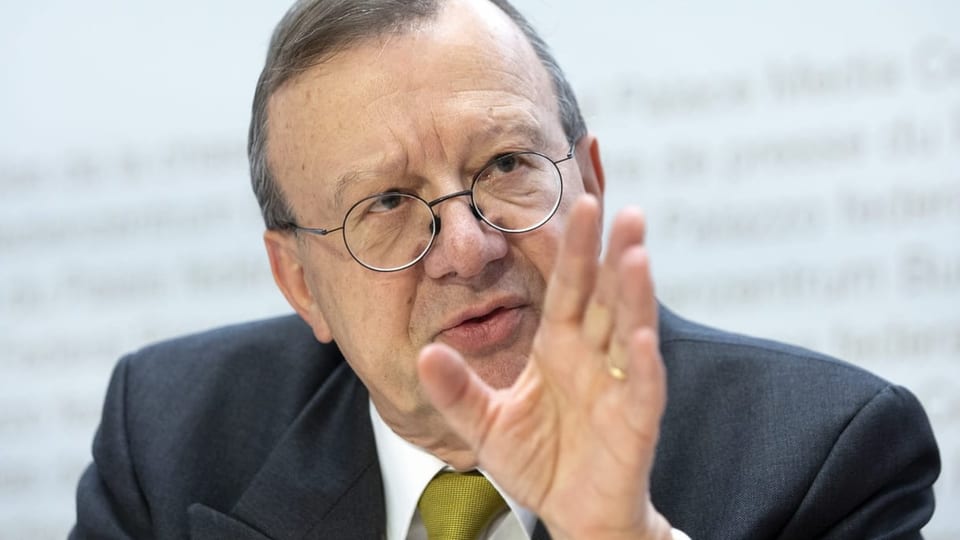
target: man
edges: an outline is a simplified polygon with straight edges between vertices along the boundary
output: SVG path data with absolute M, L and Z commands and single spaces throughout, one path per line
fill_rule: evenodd
M 438 528 L 465 529 L 483 538 L 668 538 L 686 533 L 694 538 L 914 538 L 933 512 L 932 486 L 940 463 L 926 416 L 911 394 L 855 368 L 796 348 L 717 332 L 682 320 L 655 303 L 641 213 L 627 209 L 615 219 L 604 256 L 599 262 L 603 173 L 597 139 L 585 129 L 572 93 L 542 42 L 505 1 L 315 1 L 299 2 L 278 25 L 255 97 L 250 143 L 252 179 L 267 223 L 265 242 L 276 283 L 298 315 L 222 329 L 153 346 L 120 361 L 111 383 L 91 466 L 80 481 L 75 538 L 445 538 Z M 459 515 L 460 498 L 474 505 Z

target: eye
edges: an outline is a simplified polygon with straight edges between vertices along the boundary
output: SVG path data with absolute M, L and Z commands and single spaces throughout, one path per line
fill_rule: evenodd
M 503 156 L 498 157 L 491 163 L 490 167 L 491 169 L 501 173 L 509 173 L 516 169 L 520 164 L 520 157 L 516 154 L 508 154 Z
M 525 152 L 515 152 L 498 156 L 488 163 L 482 171 L 477 175 L 477 180 L 489 182 L 494 181 L 504 181 L 515 178 L 518 175 L 525 175 L 530 168 L 529 154 Z
M 409 197 L 399 193 L 384 193 L 371 198 L 370 202 L 367 206 L 367 212 L 372 213 L 381 213 L 390 211 L 395 209 L 405 202 Z
M 348 219 L 355 221 L 361 220 L 368 216 L 385 216 L 393 214 L 403 207 L 410 197 L 400 192 L 385 192 L 366 197 L 354 205 L 348 212 Z

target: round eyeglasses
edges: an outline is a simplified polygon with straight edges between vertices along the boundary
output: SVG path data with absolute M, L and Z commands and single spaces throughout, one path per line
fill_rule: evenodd
M 557 164 L 572 159 L 574 148 L 572 144 L 566 156 L 558 160 L 553 160 L 539 152 L 525 151 L 498 156 L 475 175 L 470 189 L 445 195 L 429 202 L 413 194 L 401 192 L 385 192 L 366 197 L 352 205 L 345 215 L 341 226 L 333 229 L 302 227 L 294 223 L 287 225 L 295 230 L 322 236 L 341 230 L 345 247 L 357 262 L 368 269 L 381 272 L 399 271 L 415 264 L 427 254 L 440 231 L 442 219 L 432 210 L 437 204 L 458 197 L 470 196 L 470 208 L 476 217 L 498 231 L 514 234 L 533 231 L 551 219 L 558 209 L 562 194 L 562 176 Z

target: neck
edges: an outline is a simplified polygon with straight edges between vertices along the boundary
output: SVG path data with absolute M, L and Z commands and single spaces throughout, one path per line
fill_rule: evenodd
M 478 465 L 475 453 L 468 446 L 465 441 L 456 434 L 435 409 L 431 407 L 417 414 L 394 414 L 393 410 L 379 405 L 374 398 L 373 403 L 384 422 L 394 433 L 414 445 L 419 447 L 432 454 L 445 463 L 455 469 L 461 471 L 473 469 Z

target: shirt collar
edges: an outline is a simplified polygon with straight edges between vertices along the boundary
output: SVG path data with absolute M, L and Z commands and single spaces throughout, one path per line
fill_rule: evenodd
M 421 494 L 431 479 L 440 471 L 449 466 L 432 454 L 400 437 L 387 425 L 379 414 L 374 405 L 370 400 L 370 414 L 381 471 L 385 500 L 387 540 L 402 540 L 406 537 Z M 497 489 L 521 523 L 528 537 L 532 537 L 537 519 L 533 513 L 520 506 L 484 473 Z

